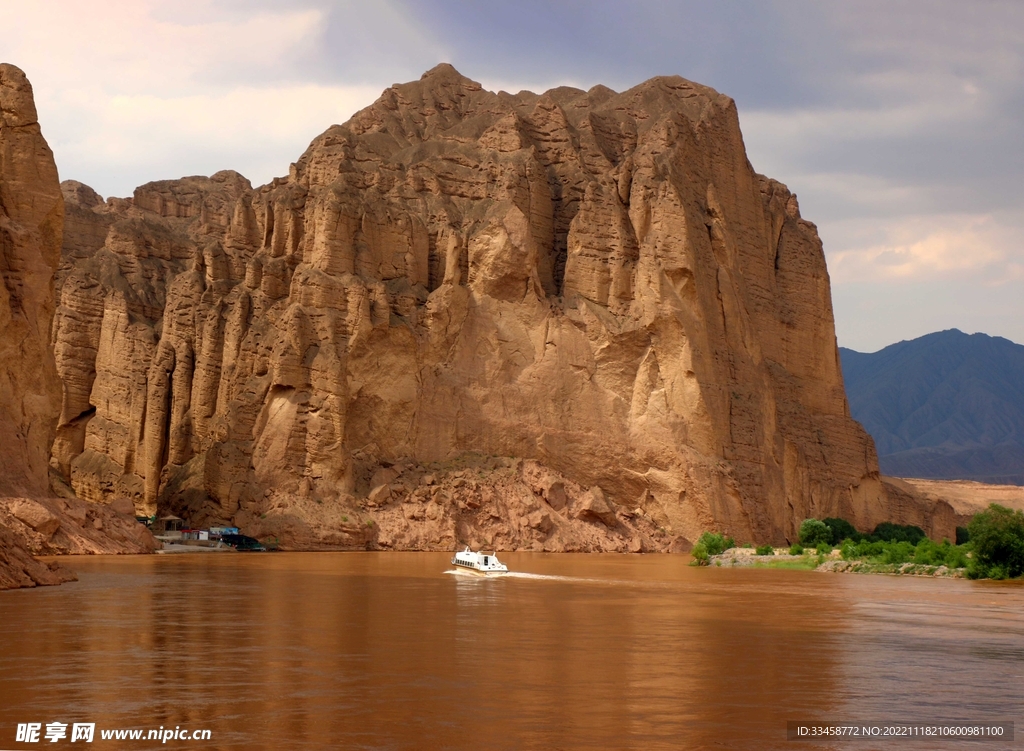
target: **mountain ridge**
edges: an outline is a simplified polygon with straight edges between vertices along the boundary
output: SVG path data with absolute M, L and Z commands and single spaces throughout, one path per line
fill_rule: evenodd
M 951 329 L 891 345 L 871 354 L 839 347 L 851 413 L 874 438 L 882 472 L 890 475 L 936 479 L 961 479 L 1003 484 L 1024 484 L 1024 347 L 1005 338 Z

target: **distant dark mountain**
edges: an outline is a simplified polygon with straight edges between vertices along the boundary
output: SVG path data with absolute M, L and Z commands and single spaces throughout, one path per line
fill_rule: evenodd
M 852 416 L 862 423 L 875 440 L 882 473 L 894 476 L 945 479 L 969 479 L 983 482 L 1024 485 L 1024 347 L 1006 339 L 982 334 L 969 335 L 953 329 L 894 344 L 874 353 L 862 353 L 840 347 L 841 362 Z

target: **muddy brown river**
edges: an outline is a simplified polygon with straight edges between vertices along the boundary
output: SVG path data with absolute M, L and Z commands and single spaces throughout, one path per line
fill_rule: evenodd
M 787 722 L 987 723 L 1024 721 L 1024 585 L 1000 583 L 768 570 L 691 568 L 685 556 L 503 554 L 514 575 L 486 580 L 449 573 L 449 553 L 257 553 L 66 559 L 81 580 L 61 587 L 0 593 L 0 749 L 149 748 L 234 749 L 617 749 L 1018 748 L 1023 742 L 787 740 Z M 103 730 L 209 730 L 209 739 L 155 741 L 101 738 Z M 95 725 L 94 742 L 69 741 L 74 722 Z M 44 736 L 50 723 L 66 723 L 69 735 L 52 743 Z M 28 723 L 39 723 L 39 742 L 18 740 Z

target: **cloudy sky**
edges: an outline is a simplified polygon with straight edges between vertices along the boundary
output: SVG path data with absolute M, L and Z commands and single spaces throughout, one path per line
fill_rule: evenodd
M 128 195 L 146 181 L 234 168 L 258 184 L 283 174 L 315 135 L 369 103 L 390 83 L 411 80 L 443 60 L 492 89 L 541 90 L 564 84 L 587 88 L 599 82 L 621 91 L 653 75 L 678 74 L 714 87 L 737 100 L 749 157 L 756 170 L 783 181 L 799 195 L 803 215 L 818 225 L 828 255 L 839 343 L 865 352 L 947 327 L 990 333 L 1024 343 L 1024 3 L 1013 0 L 790 2 L 713 2 L 530 0 L 500 3 L 479 1 L 157 0 L 16 3 L 4 0 L 0 59 L 22 66 L 34 84 L 43 129 L 56 155 L 61 177 L 85 181 L 104 195 Z

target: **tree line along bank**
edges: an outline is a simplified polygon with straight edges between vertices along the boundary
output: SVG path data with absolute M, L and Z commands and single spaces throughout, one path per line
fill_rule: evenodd
M 1024 576 L 1024 512 L 993 504 L 986 510 L 975 515 L 966 528 L 957 527 L 955 541 L 934 542 L 917 526 L 882 522 L 871 533 L 862 533 L 846 520 L 841 518 L 807 519 L 800 525 L 798 539 L 788 550 L 790 559 L 801 556 L 801 568 L 818 568 L 827 558 L 866 564 L 854 570 L 892 573 L 917 572 L 916 567 L 944 568 L 959 572 L 971 579 L 1012 579 Z M 713 557 L 737 547 L 734 539 L 716 532 L 706 532 L 699 538 L 692 551 L 695 565 L 710 565 Z M 773 556 L 778 554 L 772 546 L 747 543 L 744 548 L 753 548 L 756 556 Z M 785 567 L 769 562 L 762 564 L 771 567 Z

